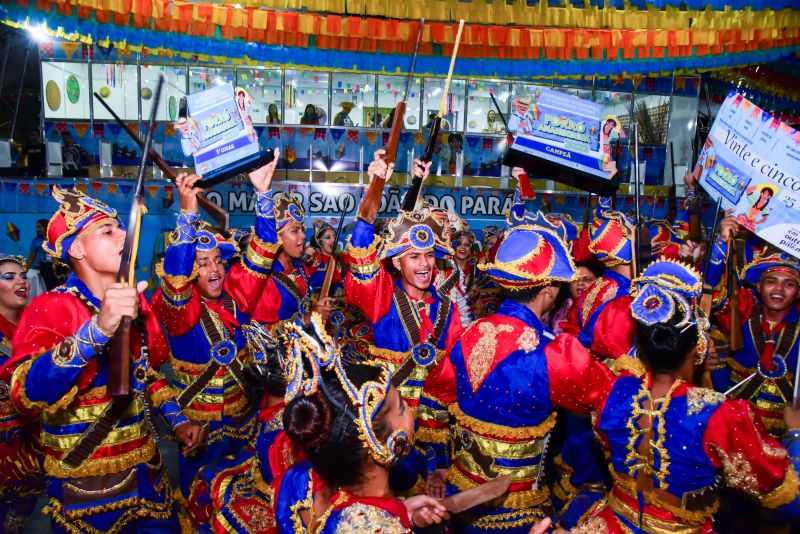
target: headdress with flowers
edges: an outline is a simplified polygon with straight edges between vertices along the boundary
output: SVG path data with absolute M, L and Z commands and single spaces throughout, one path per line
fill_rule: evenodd
M 300 395 L 311 396 L 320 392 L 341 412 L 353 411 L 360 438 L 366 446 L 371 457 L 380 464 L 390 466 L 397 462 L 403 455 L 410 444 L 409 437 L 404 430 L 395 430 L 385 441 L 379 438 L 373 427 L 373 421 L 383 405 L 391 385 L 391 372 L 385 365 L 373 364 L 381 370 L 379 380 L 367 382 L 358 387 L 349 380 L 341 354 L 333 339 L 326 332 L 320 316 L 313 312 L 311 320 L 312 334 L 303 329 L 299 324 L 292 322 L 287 323 L 285 342 L 286 346 L 285 366 L 287 381 L 285 400 L 287 404 Z M 344 406 L 327 391 L 323 374 L 332 373 L 340 383 L 350 402 Z
M 681 321 L 675 325 L 679 328 L 688 328 L 696 324 L 698 332 L 698 354 L 705 355 L 707 344 L 705 333 L 709 328 L 709 322 L 699 305 L 699 297 L 702 290 L 702 280 L 699 274 L 691 267 L 680 262 L 662 257 L 649 265 L 641 275 L 632 281 L 632 293 L 631 313 L 634 319 L 643 324 L 650 325 L 670 322 L 680 311 Z

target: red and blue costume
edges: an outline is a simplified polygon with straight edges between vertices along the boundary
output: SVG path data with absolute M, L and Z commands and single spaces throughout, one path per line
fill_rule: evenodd
M 572 532 L 713 532 L 712 520 L 719 504 L 718 493 L 723 477 L 728 485 L 759 501 L 765 507 L 795 516 L 800 512 L 796 467 L 800 450 L 800 442 L 790 438 L 786 443 L 792 456 L 766 433 L 760 419 L 749 404 L 740 400 L 726 400 L 723 394 L 675 380 L 663 398 L 651 398 L 652 377 L 639 360 L 622 358 L 628 365 L 618 367 L 617 375 L 585 351 L 574 350 L 547 357 L 547 372 L 553 401 L 563 408 L 591 414 L 594 426 L 609 456 L 613 489 Z M 647 324 L 670 320 L 676 308 L 687 306 L 698 297 L 701 286 L 699 276 L 689 268 L 674 262 L 660 261 L 649 266 L 636 292 L 631 313 Z M 693 312 L 684 312 L 685 324 L 695 323 L 702 337 L 704 328 Z
M 553 334 L 526 305 L 507 298 L 494 315 L 477 321 L 467 329 L 452 351 L 451 360 L 456 370 L 457 402 L 449 408 L 455 419 L 455 427 L 451 433 L 454 452 L 448 475 L 448 494 L 467 490 L 498 476 L 509 474 L 512 478 L 509 493 L 491 503 L 476 507 L 453 518 L 453 528 L 459 532 L 528 532 L 532 524 L 545 518 L 551 505 L 549 490 L 543 479 L 545 469 L 544 458 L 551 432 L 556 422 L 556 413 L 550 398 L 546 377 L 545 354 L 551 350 L 559 351 L 569 345 L 553 341 Z M 509 294 L 571 280 L 576 272 L 565 243 L 554 232 L 529 225 L 522 225 L 509 230 L 499 247 L 494 261 L 479 267 Z M 573 346 L 579 344 L 574 338 L 568 337 Z
M 22 314 L 14 341 L 13 359 L 4 368 L 12 371 L 11 396 L 14 406 L 23 416 L 38 418 L 41 423 L 40 441 L 43 451 L 49 501 L 43 512 L 51 518 L 56 532 L 114 532 L 125 528 L 173 531 L 177 528 L 170 487 L 156 443 L 154 419 L 156 409 L 173 429 L 188 422 L 177 404 L 174 391 L 156 369 L 168 358 L 169 348 L 154 313 L 141 296 L 137 334 L 131 337 L 130 397 L 113 399 L 107 391 L 110 336 L 98 327 L 97 316 L 101 303 L 80 278 L 73 274 L 56 290 L 38 296 Z M 71 245 L 84 232 L 117 217 L 116 212 L 103 204 L 77 192 L 55 189 L 53 195 L 62 204 L 48 225 L 45 251 L 64 261 Z M 96 444 L 91 442 L 93 424 L 102 420 L 110 423 L 110 431 Z
M 727 391 L 741 383 L 732 393 L 734 398 L 750 401 L 768 429 L 774 436 L 780 436 L 786 429 L 783 417 L 785 405 L 792 402 L 799 346 L 800 316 L 796 306 L 792 306 L 785 318 L 776 324 L 770 324 L 763 316 L 761 305 L 752 291 L 745 289 L 739 292 L 738 305 L 741 322 L 742 350 L 733 351 L 724 359 L 722 368 L 711 372 L 712 382 L 716 391 Z M 753 286 L 766 274 L 776 271 L 791 274 L 800 284 L 800 266 L 795 259 L 782 253 L 757 258 L 746 266 L 742 273 L 744 282 Z M 722 334 L 730 335 L 730 301 L 725 300 L 723 309 L 716 314 L 716 322 Z
M 432 284 L 429 297 L 423 300 L 412 299 L 404 289 L 401 280 L 395 281 L 380 260 L 398 256 L 412 249 L 434 249 L 437 257 L 452 254 L 444 225 L 426 208 L 411 212 L 403 212 L 390 223 L 388 236 L 384 242 L 375 233 L 373 225 L 359 219 L 348 241 L 345 257 L 349 270 L 345 280 L 346 303 L 360 309 L 372 326 L 375 343 L 369 347 L 371 360 L 384 363 L 394 372 L 403 365 L 411 367 L 410 374 L 398 388 L 405 401 L 417 411 L 416 448 L 392 470 L 393 489 L 410 489 L 435 468 L 446 468 L 448 464 L 446 447 L 448 431 L 447 407 L 455 400 L 455 384 L 452 366 L 447 355 L 462 331 L 458 308 Z
M 196 268 L 195 256 L 198 251 L 219 248 L 223 259 L 229 256 L 225 250 L 235 250 L 234 245 L 200 224 L 197 212 L 181 212 L 164 260 L 161 290 L 153 297 L 153 308 L 169 333 L 172 352 L 170 362 L 174 370 L 174 380 L 184 412 L 193 420 L 207 423 L 210 427 L 207 442 L 202 452 L 192 457 L 180 456 L 181 489 L 185 497 L 189 495 L 191 484 L 198 470 L 216 458 L 238 452 L 255 433 L 257 399 L 252 399 L 243 388 L 241 368 L 252 360 L 241 325 L 247 323 L 268 278 L 277 247 L 271 192 L 256 193 L 256 220 L 248 249 L 225 276 L 222 296 L 216 301 L 203 298 L 192 281 Z
M 315 532 L 329 534 L 340 532 L 385 532 L 395 534 L 412 533 L 411 526 L 406 509 L 402 502 L 393 498 L 359 497 L 345 491 L 338 491 L 331 496 L 324 514 L 320 517 Z M 314 500 L 314 494 L 323 487 L 323 483 L 315 474 L 306 461 L 296 465 L 285 474 L 276 490 L 276 516 L 279 534 L 292 534 L 309 530 L 302 513 L 310 518 Z
M 26 519 L 33 511 L 37 498 L 44 488 L 43 469 L 41 463 L 41 453 L 36 440 L 39 430 L 36 419 L 23 417 L 14 408 L 9 395 L 10 376 L 0 376 L 0 459 L 0 527 L 0 531 L 12 533 L 22 533 Z M 0 367 L 6 364 L 10 357 L 14 337 L 17 326 L 0 315 Z M 25 263 L 25 258 L 0 254 L 0 262 L 13 261 L 22 267 Z
M 267 326 L 274 335 L 285 321 L 302 321 L 311 308 L 311 296 L 314 288 L 310 278 L 312 270 L 298 259 L 292 259 L 290 267 L 285 266 L 279 261 L 272 262 L 269 276 L 252 315 L 252 319 Z M 274 211 L 276 229 L 278 233 L 291 223 L 303 223 L 304 213 L 299 198 L 290 194 L 280 193 L 275 196 Z M 277 242 L 280 246 L 280 237 Z

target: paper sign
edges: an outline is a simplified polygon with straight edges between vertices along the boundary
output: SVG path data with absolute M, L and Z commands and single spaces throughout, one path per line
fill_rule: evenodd
M 740 224 L 760 237 L 796 257 L 800 257 L 800 133 L 735 92 L 731 93 L 722 105 L 699 158 L 694 174 L 700 174 L 700 184 L 715 201 L 722 197 L 722 209 L 731 210 Z
M 224 83 L 187 96 L 188 117 L 178 119 L 175 126 L 180 136 L 184 154 L 194 156 L 196 173 L 207 180 L 228 170 L 259 158 L 260 149 L 244 99 L 240 98 L 242 106 L 234 97 L 234 91 L 230 83 Z

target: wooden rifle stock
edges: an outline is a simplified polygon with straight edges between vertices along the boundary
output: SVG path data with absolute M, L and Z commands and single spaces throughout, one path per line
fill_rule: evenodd
M 142 149 L 142 153 L 132 199 L 128 226 L 125 241 L 121 255 L 120 266 L 118 274 L 118 281 L 125 285 L 135 286 L 135 266 L 141 227 L 141 220 L 146 211 L 144 200 L 144 189 L 143 185 L 149 152 L 150 152 L 156 127 L 155 117 L 164 83 L 163 74 L 159 79 L 154 96 L 153 105 L 146 136 Z M 107 389 L 109 394 L 116 397 L 127 396 L 130 390 L 130 340 L 132 324 L 132 317 L 124 316 L 114 335 L 109 363 Z
M 334 247 L 332 251 L 326 273 L 320 293 L 319 298 L 320 300 L 329 296 L 331 286 L 334 273 L 337 266 L 337 261 L 335 256 L 336 250 L 342 230 L 346 211 L 343 211 L 340 217 L 334 243 Z
M 388 165 L 395 162 L 401 132 L 404 125 L 404 116 L 406 108 L 405 100 L 408 96 L 414 73 L 419 44 L 424 26 L 424 19 L 421 19 L 416 40 L 412 62 L 406 82 L 406 88 L 402 101 L 398 103 L 395 109 L 389 139 L 385 148 L 386 152 L 384 159 Z M 385 184 L 385 180 L 377 180 L 373 179 L 363 197 L 357 213 L 357 217 L 373 225 L 377 215 Z
M 221 227 L 226 230 L 229 228 L 229 214 L 220 207 L 215 204 L 202 195 L 198 195 L 198 205 Z M 123 121 L 100 95 L 95 92 L 94 96 L 105 108 L 112 116 L 118 124 L 138 146 L 143 151 L 145 144 L 137 134 L 131 130 L 127 124 Z M 153 163 L 174 183 L 178 174 L 152 147 L 148 151 L 148 155 Z
M 726 267 L 727 273 L 728 297 L 730 308 L 730 336 L 729 345 L 730 351 L 740 351 L 743 347 L 742 330 L 741 318 L 739 308 L 739 289 L 735 257 L 737 244 L 742 242 L 731 237 L 728 241 L 728 248 L 729 252 Z M 706 253 L 710 254 L 710 250 Z

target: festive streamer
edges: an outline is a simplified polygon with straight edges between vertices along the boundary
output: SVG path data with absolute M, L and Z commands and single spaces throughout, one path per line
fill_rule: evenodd
M 600 78 L 623 73 L 684 73 L 730 66 L 751 64 L 779 59 L 800 49 L 800 11 L 788 11 L 746 31 L 688 30 L 588 30 L 573 28 L 546 28 L 470 27 L 467 34 L 479 44 L 466 44 L 456 69 L 458 76 L 523 78 L 583 76 L 588 69 Z M 281 12 L 280 17 L 286 31 L 264 31 L 265 36 L 247 34 L 250 43 L 230 38 L 225 28 L 203 22 L 203 37 L 186 35 L 195 27 L 185 20 L 185 31 L 154 23 L 155 30 L 118 26 L 41 12 L 11 5 L 0 8 L 7 24 L 19 27 L 33 27 L 46 22 L 49 33 L 74 40 L 96 41 L 103 46 L 114 45 L 120 54 L 143 52 L 165 54 L 202 62 L 304 66 L 310 68 L 324 66 L 344 71 L 381 72 L 392 54 L 392 64 L 403 64 L 400 55 L 408 55 L 412 40 L 404 41 L 400 35 L 395 48 L 380 46 L 380 54 L 372 44 L 355 53 L 346 49 L 354 48 L 347 38 L 327 38 L 327 27 L 319 26 L 321 35 L 289 36 L 301 26 L 289 16 L 297 13 Z M 421 73 L 442 73 L 453 29 L 451 24 L 432 25 L 426 32 L 428 41 L 423 47 L 417 66 Z M 356 23 L 360 33 L 366 19 L 345 18 L 347 28 Z M 199 7 L 188 12 L 176 4 L 177 14 L 203 12 Z M 373 29 L 377 37 L 387 37 L 386 28 L 380 31 L 377 26 Z M 386 24 L 403 25 L 397 21 L 375 21 L 377 25 Z M 433 41 L 444 42 L 433 56 Z M 215 54 L 198 54 L 196 50 L 214 50 Z M 265 16 L 269 21 L 272 14 L 264 12 L 251 17 Z M 520 67 L 523 59 L 537 59 Z M 499 58 L 490 62 L 482 61 L 484 57 Z M 220 38 L 205 37 L 219 32 Z M 61 11 L 72 13 L 72 7 Z M 101 12 L 95 9 L 95 20 Z

